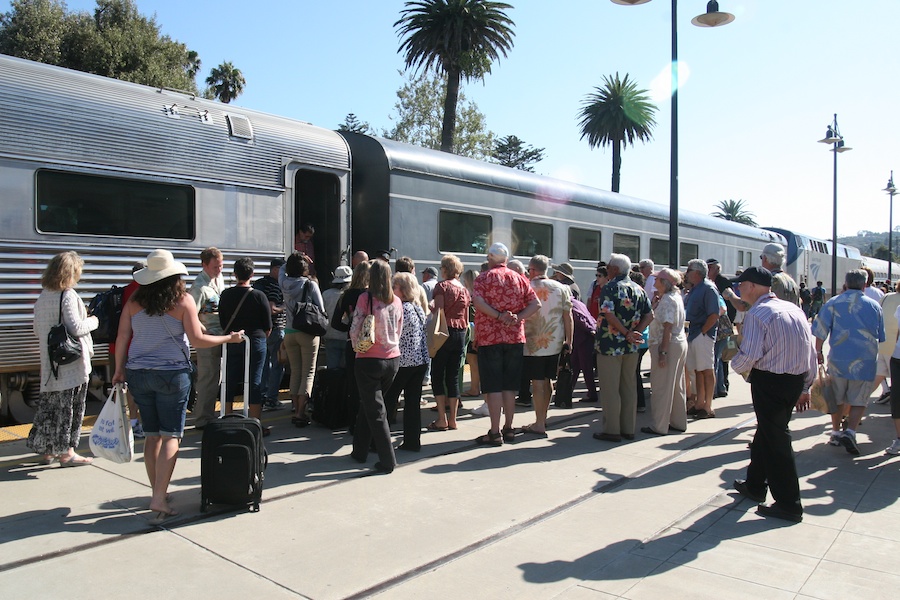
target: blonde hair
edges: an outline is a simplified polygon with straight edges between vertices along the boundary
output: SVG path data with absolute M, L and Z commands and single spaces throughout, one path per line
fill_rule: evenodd
M 394 299 L 391 281 L 391 271 L 389 263 L 375 259 L 370 265 L 368 290 L 371 295 L 385 304 L 391 304 Z
M 463 265 L 459 258 L 452 254 L 447 254 L 442 257 L 440 264 L 441 268 L 449 279 L 458 278 L 463 271 Z
M 67 251 L 55 255 L 50 261 L 42 274 L 41 283 L 44 288 L 51 291 L 62 291 L 72 287 L 80 280 L 82 273 L 84 261 L 75 251 Z

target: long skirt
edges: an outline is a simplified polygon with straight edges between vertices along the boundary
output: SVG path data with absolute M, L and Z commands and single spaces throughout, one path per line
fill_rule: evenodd
M 33 424 L 26 443 L 27 447 L 37 454 L 54 455 L 68 454 L 68 448 L 77 448 L 79 441 L 83 422 L 88 384 L 86 382 L 80 386 L 60 391 L 40 392 L 38 408 L 34 416 Z

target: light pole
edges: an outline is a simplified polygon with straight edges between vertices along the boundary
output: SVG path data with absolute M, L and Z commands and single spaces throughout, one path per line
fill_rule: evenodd
M 680 267 L 679 260 L 679 246 L 678 233 L 679 217 L 678 178 L 678 106 L 677 102 L 678 80 L 677 33 L 677 0 L 671 0 L 671 104 L 672 108 L 671 129 L 670 172 L 670 204 L 669 227 L 669 265 L 676 270 Z M 725 25 L 732 22 L 736 18 L 732 14 L 718 11 L 718 4 L 717 0 L 710 0 L 707 4 L 707 12 L 693 18 L 691 22 L 698 27 L 715 27 Z M 616 4 L 633 6 L 646 3 L 651 0 L 610 0 Z
M 889 251 L 888 256 L 888 279 L 889 287 L 893 290 L 892 273 L 893 256 L 892 233 L 893 227 L 892 223 L 893 213 L 893 197 L 897 190 L 893 181 L 893 171 L 891 171 L 891 175 L 886 187 L 883 191 L 887 192 L 890 198 L 889 205 L 889 224 L 888 247 Z
M 845 146 L 845 142 L 839 130 L 835 113 L 833 123 L 827 127 L 826 136 L 818 143 L 832 144 L 833 148 L 831 150 L 834 154 L 833 197 L 832 265 L 831 291 L 832 298 L 837 294 L 837 248 L 838 244 L 837 239 L 837 154 L 851 150 L 851 148 Z

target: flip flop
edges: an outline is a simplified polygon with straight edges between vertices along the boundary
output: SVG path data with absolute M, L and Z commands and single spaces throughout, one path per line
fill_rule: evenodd
M 461 394 L 461 397 L 468 397 L 472 398 L 477 397 L 479 397 L 483 394 L 479 393 L 465 392 Z
M 531 425 L 526 425 L 519 429 L 521 433 L 533 435 L 545 438 L 548 436 L 546 431 L 541 432 L 533 429 L 534 424 L 529 424 Z
M 59 459 L 60 467 L 70 467 L 83 466 L 92 464 L 93 459 L 89 457 L 83 457 L 77 454 L 67 460 Z
M 447 426 L 440 426 L 436 425 L 436 421 L 432 421 L 426 428 L 427 430 L 432 431 L 448 431 L 449 427 Z

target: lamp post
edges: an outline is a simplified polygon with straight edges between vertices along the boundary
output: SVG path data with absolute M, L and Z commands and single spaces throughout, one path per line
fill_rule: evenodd
M 888 256 L 888 278 L 889 286 L 893 289 L 892 272 L 893 256 L 892 233 L 893 227 L 892 223 L 893 213 L 893 197 L 897 190 L 893 181 L 893 171 L 891 171 L 891 175 L 886 187 L 883 191 L 887 192 L 890 198 L 889 205 L 889 218 L 888 247 L 889 251 Z
M 837 155 L 852 149 L 845 146 L 845 142 L 839 130 L 835 113 L 833 123 L 827 127 L 826 136 L 818 143 L 832 144 L 833 148 L 831 150 L 834 154 L 833 197 L 832 263 L 831 284 L 831 294 L 833 298 L 837 293 L 837 181 Z
M 679 258 L 679 242 L 678 238 L 679 212 L 678 183 L 678 106 L 677 102 L 678 80 L 677 33 L 677 0 L 671 0 L 671 104 L 672 108 L 671 129 L 670 172 L 670 203 L 669 226 L 669 265 L 676 270 L 680 267 Z M 715 27 L 725 25 L 732 22 L 736 18 L 732 14 L 718 11 L 718 4 L 717 0 L 710 0 L 707 4 L 707 9 L 706 13 L 694 17 L 691 22 L 698 27 Z M 646 3 L 651 0 L 610 0 L 615 4 L 632 6 Z

